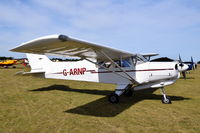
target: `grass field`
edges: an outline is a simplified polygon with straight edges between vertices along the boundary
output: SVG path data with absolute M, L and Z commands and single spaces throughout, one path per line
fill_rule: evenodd
M 200 133 L 200 68 L 188 74 L 188 80 L 180 79 L 173 85 L 166 87 L 166 92 L 172 99 L 172 104 L 167 105 L 161 103 L 161 97 L 160 90 L 153 90 L 136 92 L 133 97 L 126 97 L 122 96 L 119 104 L 112 104 L 108 103 L 106 95 L 108 95 L 114 90 L 115 86 L 113 85 L 82 82 L 69 81 L 49 79 L 45 79 L 28 76 L 15 76 L 14 74 L 23 69 L 19 67 L 15 69 L 0 69 L 0 133 L 70 133 L 141 133 Z

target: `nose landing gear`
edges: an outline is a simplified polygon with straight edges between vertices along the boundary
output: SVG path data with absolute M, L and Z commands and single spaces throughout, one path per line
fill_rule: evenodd
M 171 104 L 172 103 L 170 97 L 167 96 L 163 87 L 161 89 L 161 94 L 163 95 L 162 102 L 164 104 Z

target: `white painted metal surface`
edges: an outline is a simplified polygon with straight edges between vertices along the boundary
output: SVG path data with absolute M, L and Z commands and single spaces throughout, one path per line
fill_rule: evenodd
M 148 62 L 142 55 L 129 53 L 117 50 L 103 46 L 92 43 L 87 42 L 74 39 L 64 35 L 53 35 L 40 38 L 24 43 L 18 47 L 11 50 L 11 51 L 27 53 L 27 57 L 29 61 L 31 68 L 31 72 L 28 74 L 43 73 L 45 78 L 61 79 L 66 80 L 75 80 L 92 82 L 96 82 L 118 84 L 115 92 L 119 97 L 125 89 L 130 89 L 126 87 L 132 85 L 135 91 L 148 88 L 162 88 L 165 86 L 173 84 L 180 76 L 180 72 L 186 69 L 183 65 L 180 69 L 179 62 Z M 44 54 L 49 54 L 62 56 L 66 57 L 70 56 L 83 58 L 79 61 L 67 62 L 53 62 Z

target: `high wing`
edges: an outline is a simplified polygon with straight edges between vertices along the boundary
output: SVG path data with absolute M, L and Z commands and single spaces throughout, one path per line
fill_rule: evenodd
M 13 49 L 11 49 L 11 51 L 18 52 L 26 53 L 43 54 L 49 54 L 53 55 L 64 56 L 69 57 L 69 56 L 73 57 L 88 58 L 93 58 L 101 60 L 108 60 L 108 59 L 105 55 L 114 60 L 116 59 L 125 58 L 137 55 L 117 50 L 103 46 L 88 42 L 79 40 L 63 35 L 50 35 L 52 36 L 47 36 L 35 39 L 25 43 Z

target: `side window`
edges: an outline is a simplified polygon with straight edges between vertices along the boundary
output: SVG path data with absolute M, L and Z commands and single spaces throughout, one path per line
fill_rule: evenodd
M 130 60 L 129 59 L 125 59 L 123 60 L 119 61 L 121 60 L 116 60 L 115 63 L 119 65 L 121 67 L 130 67 L 131 65 Z M 117 69 L 117 66 L 116 67 Z
M 120 60 L 115 60 L 117 61 L 113 61 L 121 67 L 121 64 Z M 117 68 L 117 66 L 114 67 Z
M 111 66 L 111 62 L 108 62 L 102 61 L 97 63 L 101 66 L 99 66 L 100 69 L 104 69 L 105 67 L 108 68 Z
M 105 69 L 105 67 L 108 68 L 117 68 L 117 66 L 113 64 L 109 61 L 100 61 L 99 60 L 98 65 L 99 63 L 98 68 L 103 69 Z M 130 58 L 129 59 L 117 60 L 114 61 L 118 66 L 123 67 L 131 67 L 131 63 Z
M 122 60 L 121 64 L 122 66 L 120 67 L 130 67 L 131 65 L 130 60 L 128 59 L 124 59 L 126 60 Z

